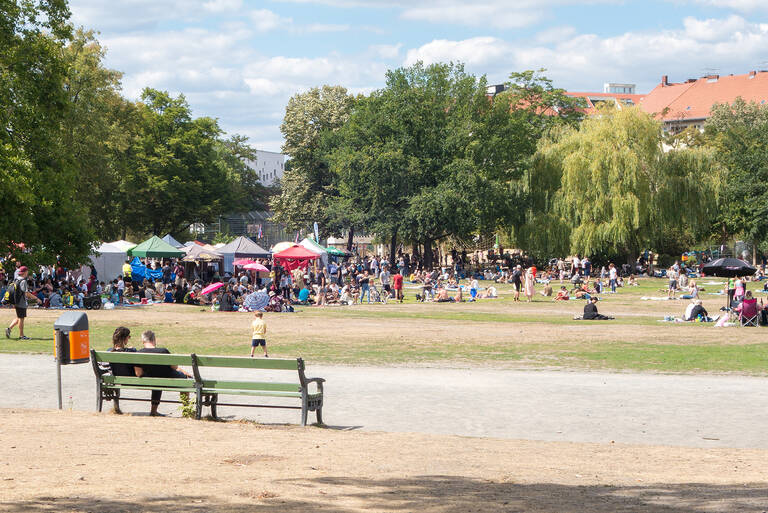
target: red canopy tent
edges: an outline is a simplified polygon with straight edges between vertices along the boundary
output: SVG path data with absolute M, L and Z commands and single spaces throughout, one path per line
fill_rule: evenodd
M 319 255 L 310 251 L 302 246 L 298 245 L 293 246 L 273 255 L 273 258 L 278 265 L 289 271 L 298 268 L 306 268 L 311 260 L 319 259 Z

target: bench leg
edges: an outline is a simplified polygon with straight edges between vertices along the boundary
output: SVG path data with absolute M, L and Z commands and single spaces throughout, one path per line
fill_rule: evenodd
M 302 426 L 306 426 L 307 424 L 308 408 L 308 400 L 305 394 L 302 398 L 301 424 Z
M 102 412 L 103 404 L 103 395 L 100 386 L 97 389 L 97 400 L 96 404 L 98 412 Z
M 195 416 L 196 420 L 200 420 L 202 415 L 202 409 L 203 405 L 202 404 L 202 400 L 201 396 L 197 393 L 196 404 L 196 414 Z
M 317 423 L 321 425 L 323 424 L 322 415 L 322 406 L 321 406 L 317 408 L 316 413 Z
M 217 418 L 217 406 L 218 396 L 217 394 L 212 396 L 210 401 L 211 415 L 214 420 L 218 419 Z

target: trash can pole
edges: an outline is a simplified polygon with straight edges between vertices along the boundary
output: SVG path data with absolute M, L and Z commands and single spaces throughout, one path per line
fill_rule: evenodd
M 55 332 L 55 342 L 56 358 L 57 380 L 58 404 L 58 409 L 61 410 L 63 409 L 62 400 L 62 393 L 61 370 L 61 358 L 63 347 L 63 338 L 61 330 L 57 329 Z

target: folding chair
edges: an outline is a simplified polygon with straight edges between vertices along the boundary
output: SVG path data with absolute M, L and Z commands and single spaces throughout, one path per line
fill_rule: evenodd
M 744 299 L 741 304 L 739 310 L 739 321 L 741 326 L 752 326 L 759 327 L 758 318 L 759 311 L 757 305 L 757 299 L 751 298 L 753 299 Z

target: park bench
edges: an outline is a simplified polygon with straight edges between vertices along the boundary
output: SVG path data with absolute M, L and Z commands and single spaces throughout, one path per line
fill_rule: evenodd
M 303 359 L 258 359 L 242 357 L 207 356 L 171 354 L 152 354 L 132 352 L 115 352 L 91 350 L 92 362 L 97 381 L 97 410 L 101 412 L 103 400 L 113 400 L 118 407 L 119 400 L 150 401 L 143 399 L 121 397 L 120 390 L 158 390 L 185 393 L 194 393 L 196 397 L 196 418 L 201 419 L 203 406 L 210 407 L 211 417 L 217 418 L 217 406 L 228 406 L 301 409 L 301 424 L 306 425 L 309 411 L 316 411 L 317 423 L 322 424 L 323 389 L 324 378 L 307 378 L 304 373 L 305 367 Z M 115 376 L 102 373 L 99 363 L 120 363 L 132 365 L 177 365 L 192 367 L 194 379 Z M 293 371 L 297 373 L 297 380 L 292 382 L 229 380 L 210 377 L 207 371 L 213 368 L 227 368 L 272 371 Z M 259 396 L 300 400 L 300 406 L 276 404 L 219 403 L 219 395 Z M 161 402 L 178 403 L 178 401 L 165 401 Z M 309 390 L 313 383 L 314 392 Z
M 103 401 L 113 401 L 116 409 L 119 409 L 119 400 L 149 402 L 151 399 L 145 399 L 121 396 L 121 390 L 145 390 L 152 391 L 156 390 L 173 392 L 198 394 L 199 388 L 196 379 L 174 378 L 164 378 L 125 376 L 115 376 L 110 373 L 105 373 L 99 364 L 121 363 L 134 366 L 149 365 L 167 365 L 190 366 L 194 365 L 193 355 L 144 353 L 115 351 L 96 351 L 91 349 L 91 360 L 97 383 L 97 411 L 102 411 Z M 180 401 L 162 400 L 167 403 L 180 403 Z M 200 407 L 198 400 L 198 418 Z
M 196 379 L 201 385 L 202 406 L 209 406 L 212 418 L 217 418 L 217 406 L 232 406 L 301 409 L 301 424 L 306 426 L 308 411 L 315 411 L 318 425 L 322 423 L 323 389 L 324 378 L 306 378 L 303 359 L 258 359 L 243 357 L 204 356 L 192 355 L 195 362 L 193 369 Z M 274 371 L 297 371 L 297 382 L 234 381 L 208 378 L 200 375 L 208 369 L 217 367 Z M 272 397 L 301 400 L 301 406 L 283 405 L 247 404 L 219 403 L 219 395 L 231 395 Z M 311 383 L 315 384 L 315 391 L 311 393 L 310 388 Z

